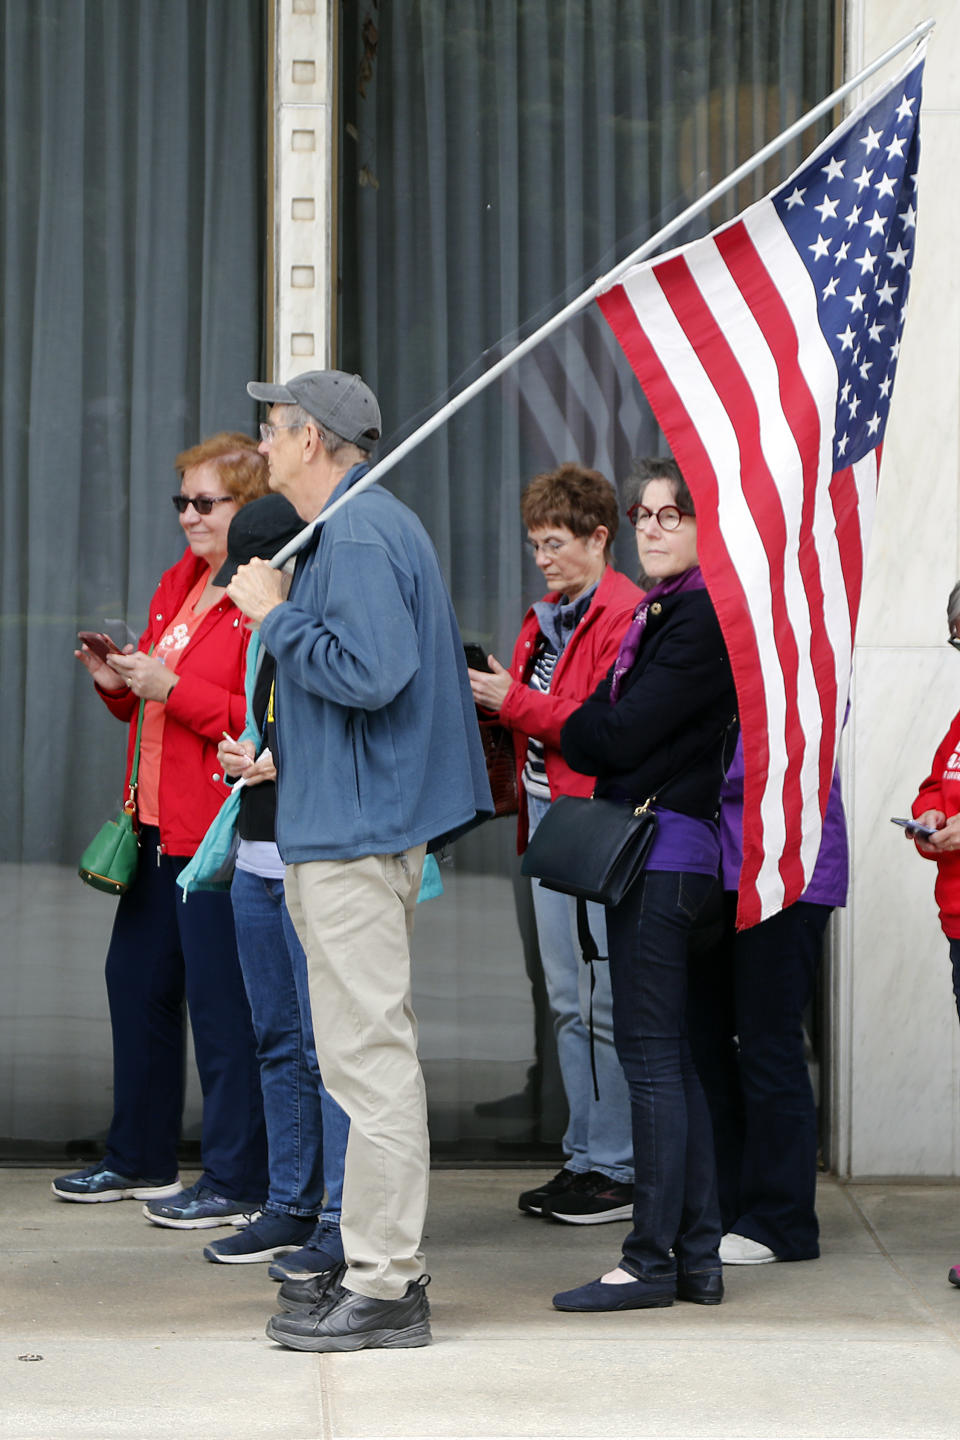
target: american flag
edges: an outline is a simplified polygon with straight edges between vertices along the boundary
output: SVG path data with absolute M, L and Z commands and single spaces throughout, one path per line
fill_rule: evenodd
M 737 686 L 745 759 L 744 848 L 737 924 L 751 926 L 797 899 L 813 872 L 846 704 L 865 557 L 875 505 L 879 464 L 900 348 L 914 247 L 923 46 L 895 78 L 864 101 L 786 182 L 713 234 L 636 268 L 598 301 L 627 356 L 695 497 L 700 563 L 724 633 Z

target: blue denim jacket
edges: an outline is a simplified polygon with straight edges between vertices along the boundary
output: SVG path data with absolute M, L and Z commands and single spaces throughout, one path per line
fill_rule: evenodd
M 432 543 L 418 518 L 390 492 L 374 484 L 330 516 L 300 554 L 288 600 L 268 614 L 261 627 L 261 641 L 277 660 L 275 700 L 278 778 L 277 844 L 286 863 L 397 852 L 464 827 L 493 806 L 457 622 Z M 327 503 L 339 498 L 368 468 L 362 464 L 348 472 Z

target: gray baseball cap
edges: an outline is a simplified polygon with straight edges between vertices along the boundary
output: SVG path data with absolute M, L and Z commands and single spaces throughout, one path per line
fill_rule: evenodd
M 336 370 L 304 372 L 283 385 L 252 381 L 247 384 L 248 394 L 256 400 L 268 404 L 283 404 L 298 405 L 319 422 L 344 439 L 366 451 L 372 451 L 380 437 L 381 416 L 377 399 L 359 375 L 352 375 Z

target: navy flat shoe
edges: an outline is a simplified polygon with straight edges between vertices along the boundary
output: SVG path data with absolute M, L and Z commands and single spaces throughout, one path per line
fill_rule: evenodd
M 705 1274 L 678 1275 L 676 1295 L 677 1299 L 703 1305 L 718 1305 L 723 1301 L 724 1287 L 722 1273 L 707 1273 Z
M 556 1294 L 553 1298 L 553 1306 L 561 1311 L 584 1312 L 608 1312 L 652 1308 L 663 1308 L 671 1306 L 674 1302 L 676 1291 L 673 1285 L 666 1286 L 650 1282 L 636 1281 L 617 1284 L 604 1283 L 599 1279 L 579 1287 Z

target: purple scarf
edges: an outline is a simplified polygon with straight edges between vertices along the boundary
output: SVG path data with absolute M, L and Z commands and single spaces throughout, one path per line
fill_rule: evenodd
M 609 698 L 611 705 L 616 704 L 619 697 L 622 679 L 634 664 L 647 621 L 650 605 L 661 598 L 684 591 L 705 588 L 705 583 L 699 565 L 662 581 L 649 590 L 636 608 L 633 618 L 623 637 L 614 666 Z

